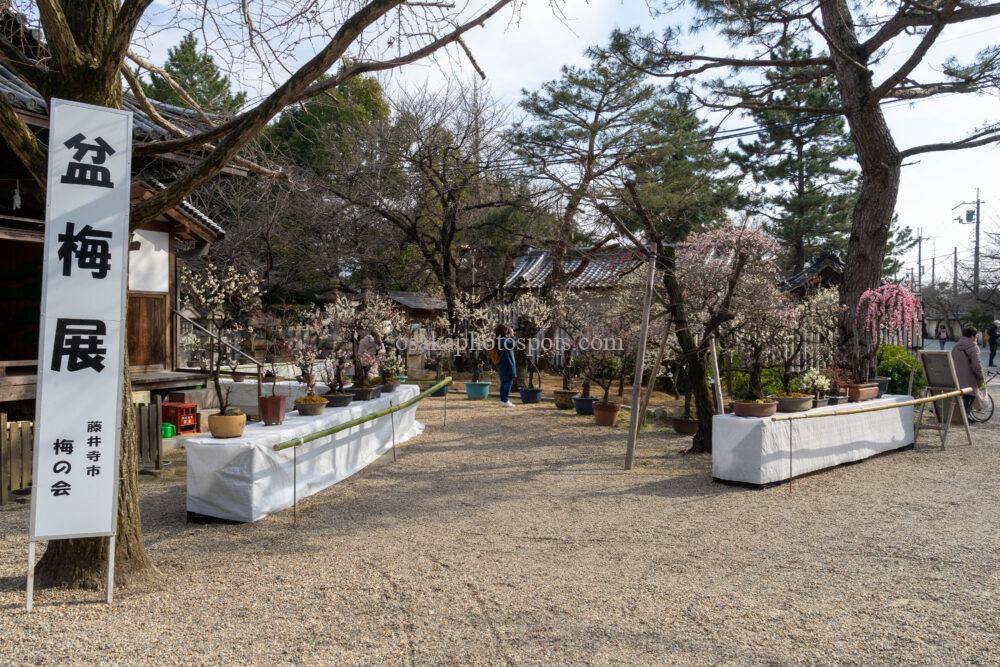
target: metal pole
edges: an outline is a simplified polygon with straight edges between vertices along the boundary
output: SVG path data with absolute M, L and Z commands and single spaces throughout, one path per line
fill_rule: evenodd
M 114 577 L 115 559 L 116 537 L 114 534 L 109 537 L 108 548 L 108 561 L 107 584 L 107 595 L 106 600 L 108 605 L 111 605 L 113 601 Z
M 640 418 L 639 412 L 644 366 L 644 361 L 648 332 L 652 295 L 656 269 L 656 251 L 650 255 L 646 288 L 644 297 L 641 326 L 636 358 L 634 378 L 631 399 L 630 420 L 624 469 L 628 471 L 632 468 Z
M 917 271 L 918 281 L 916 285 L 916 292 L 920 293 L 922 289 L 923 266 L 922 261 L 922 243 L 923 239 L 922 232 L 922 227 L 918 231 L 917 245 L 918 243 L 918 267 Z
M 444 396 L 444 407 L 443 422 L 443 426 L 446 427 L 447 423 L 447 403 L 448 395 L 450 392 L 450 387 L 446 388 L 446 392 Z
M 26 598 L 26 608 L 27 612 L 31 612 L 33 607 L 34 569 L 35 561 L 35 541 L 29 541 L 28 546 L 28 564 L 27 575 Z

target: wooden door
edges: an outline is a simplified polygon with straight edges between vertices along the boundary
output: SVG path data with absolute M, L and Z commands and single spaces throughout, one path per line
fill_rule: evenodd
M 127 334 L 130 367 L 141 370 L 167 369 L 169 363 L 168 350 L 168 293 L 129 292 L 128 299 Z

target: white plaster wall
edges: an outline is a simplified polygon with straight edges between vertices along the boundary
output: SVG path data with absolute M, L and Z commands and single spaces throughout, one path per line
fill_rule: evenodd
M 152 292 L 169 292 L 170 269 L 169 254 L 169 234 L 165 232 L 143 230 L 139 230 L 134 233 L 133 240 L 140 243 L 139 249 L 130 252 L 129 285 L 129 290 Z

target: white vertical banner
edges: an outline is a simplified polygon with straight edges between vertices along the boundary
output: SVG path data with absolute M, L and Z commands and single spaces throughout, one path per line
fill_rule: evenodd
M 124 349 L 130 191 L 132 116 L 130 112 L 53 99 L 50 105 L 48 170 L 38 382 L 36 408 L 30 541 L 116 534 L 116 524 L 123 354 Z

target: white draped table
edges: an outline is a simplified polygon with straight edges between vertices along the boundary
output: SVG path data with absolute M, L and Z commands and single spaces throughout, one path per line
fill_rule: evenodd
M 866 413 L 774 422 L 771 418 L 745 418 L 729 414 L 713 416 L 712 457 L 713 480 L 755 485 L 766 485 L 819 470 L 864 459 L 885 452 L 910 446 L 914 441 L 913 407 L 905 407 Z M 910 396 L 887 395 L 871 401 L 816 408 L 809 413 L 820 415 L 842 410 L 891 404 L 912 400 Z M 789 456 L 790 440 L 792 451 Z
M 274 512 L 291 507 L 293 503 L 293 476 L 296 481 L 298 499 L 306 497 L 327 488 L 361 470 L 392 448 L 394 426 L 396 443 L 403 442 L 420 434 L 424 426 L 415 420 L 417 405 L 294 448 L 275 452 L 273 446 L 296 438 L 303 437 L 408 400 L 420 393 L 417 385 L 401 385 L 398 390 L 371 401 L 356 401 L 343 408 L 327 408 L 323 416 L 303 417 L 294 412 L 286 415 L 284 424 L 264 427 L 261 423 L 248 424 L 242 437 L 225 439 L 197 436 L 184 440 L 187 456 L 187 511 L 201 515 L 242 522 L 256 521 Z

